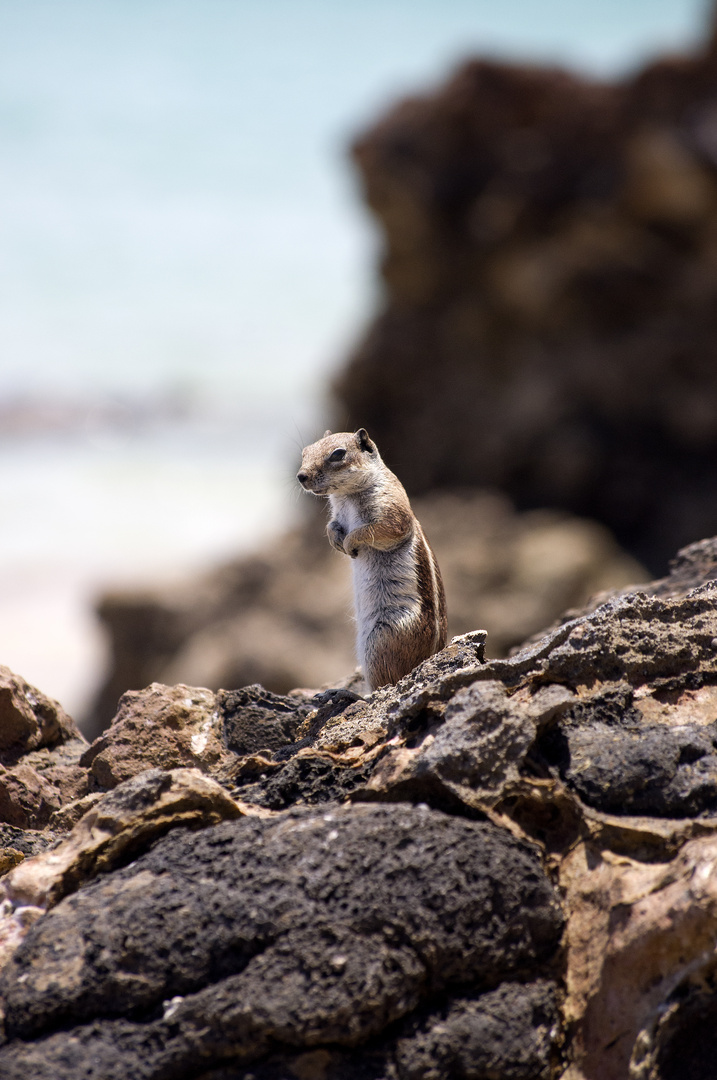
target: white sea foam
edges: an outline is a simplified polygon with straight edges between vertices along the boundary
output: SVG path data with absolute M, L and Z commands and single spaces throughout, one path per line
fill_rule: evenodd
M 286 526 L 298 506 L 292 486 L 296 448 L 284 430 L 290 422 L 270 414 L 262 430 L 258 412 L 245 424 L 178 422 L 145 426 L 141 431 L 62 432 L 0 440 L 0 660 L 61 702 L 76 715 L 81 715 L 105 665 L 104 646 L 91 610 L 96 598 L 106 586 L 162 584 L 251 547 Z

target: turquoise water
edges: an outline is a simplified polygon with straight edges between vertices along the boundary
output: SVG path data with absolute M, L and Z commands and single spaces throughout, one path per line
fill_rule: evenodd
M 199 394 L 310 395 L 325 372 L 341 358 L 373 304 L 375 237 L 358 201 L 344 151 L 349 139 L 398 95 L 435 83 L 462 57 L 475 52 L 560 63 L 605 76 L 630 69 L 658 50 L 688 47 L 705 22 L 705 0 L 511 0 L 190 0 L 0 0 L 0 398 L 14 392 L 78 394 L 120 388 L 140 392 L 179 385 Z
M 157 0 L 0 0 L 0 659 L 80 712 L 102 665 L 102 645 L 91 615 L 92 598 L 107 582 L 154 580 L 208 563 L 285 526 L 297 506 L 291 484 L 298 448 L 321 430 L 321 395 L 328 373 L 340 363 L 376 304 L 377 237 L 359 201 L 345 152 L 350 139 L 400 95 L 441 81 L 460 58 L 476 53 L 560 64 L 605 77 L 628 71 L 659 51 L 687 49 L 700 35 L 708 11 L 703 0 L 512 0 Z

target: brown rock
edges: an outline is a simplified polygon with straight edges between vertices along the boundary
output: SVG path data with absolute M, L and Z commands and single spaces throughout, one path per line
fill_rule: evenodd
M 77 763 L 87 744 L 79 729 L 58 703 L 47 697 L 5 667 L 0 667 L 0 821 L 25 829 L 43 828 L 62 803 L 83 794 L 86 789 L 86 773 Z
M 78 763 L 89 746 L 84 738 L 76 738 L 52 749 L 43 748 L 26 754 L 21 762 L 33 767 L 43 779 L 57 789 L 63 804 L 81 797 L 87 792 L 87 770 Z
M 4 875 L 10 870 L 21 862 L 25 857 L 23 853 L 15 849 L 6 847 L 0 848 L 0 876 Z
M 93 807 L 104 797 L 104 793 L 95 791 L 67 803 L 53 813 L 48 823 L 51 830 L 57 833 L 62 834 L 70 831 L 84 815 L 88 811 Z
M 5 667 L 0 666 L 0 760 L 6 765 L 13 765 L 23 754 L 41 747 L 55 747 L 74 739 L 84 739 L 73 721 L 57 702 L 47 697 Z
M 177 826 L 201 827 L 241 816 L 242 810 L 220 785 L 196 769 L 180 769 L 167 772 L 157 769 L 146 771 L 125 782 L 89 806 L 65 840 L 48 851 L 27 860 L 3 879 L 4 896 L 15 904 L 22 903 L 47 908 L 97 874 L 108 870 L 150 845 L 153 840 Z
M 33 829 L 42 828 L 61 804 L 61 797 L 57 788 L 50 784 L 30 765 L 22 763 L 9 770 L 0 764 L 0 821 L 25 829 Z
M 713 1066 L 702 1072 L 690 1071 L 690 1063 L 704 1061 L 706 1046 L 699 1044 L 699 1023 L 692 1031 L 693 1044 L 682 1058 L 681 1071 L 663 1070 L 696 1015 L 699 1022 L 699 1004 L 704 1006 L 706 989 L 714 973 L 713 943 L 717 918 L 717 839 L 713 836 L 687 843 L 669 864 L 646 864 L 583 844 L 568 855 L 560 868 L 568 913 L 566 1022 L 575 1026 L 570 1080 L 616 1080 L 709 1075 Z
M 454 694 L 443 713 L 443 723 L 432 733 L 427 733 L 417 746 L 398 745 L 379 760 L 366 789 L 366 794 L 377 793 L 385 797 L 424 798 L 429 788 L 433 798 L 442 797 L 446 803 L 455 798 L 460 804 L 485 811 L 508 796 L 512 787 L 520 785 L 521 767 L 541 728 L 545 726 L 574 699 L 573 693 L 565 687 L 554 685 L 544 687 L 531 694 L 514 694 L 509 697 L 503 684 L 497 681 L 477 681 Z
M 206 771 L 211 767 L 218 767 L 227 757 L 221 738 L 221 722 L 213 692 L 204 689 L 179 685 L 171 687 L 153 683 L 144 690 L 127 692 L 121 699 L 118 712 L 110 728 L 85 751 L 79 764 L 89 769 L 89 783 L 96 789 L 107 790 L 150 768 L 169 770 L 186 766 L 196 766 Z

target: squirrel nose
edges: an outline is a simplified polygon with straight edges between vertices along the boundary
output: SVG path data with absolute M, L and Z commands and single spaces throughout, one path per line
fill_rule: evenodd
M 308 479 L 308 475 L 302 471 L 297 474 L 297 479 L 302 485 L 306 485 L 305 484 Z

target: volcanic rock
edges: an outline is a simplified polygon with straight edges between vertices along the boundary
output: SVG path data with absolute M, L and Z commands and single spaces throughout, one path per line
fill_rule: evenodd
M 295 1046 L 361 1044 L 432 996 L 454 986 L 483 988 L 508 975 L 544 971 L 560 940 L 561 908 L 534 848 L 494 826 L 447 817 L 426 808 L 338 807 L 331 812 L 293 811 L 269 821 L 252 819 L 220 825 L 189 836 L 177 829 L 131 866 L 85 888 L 54 908 L 29 933 L 2 975 L 7 1035 L 14 1040 L 0 1055 L 3 1076 L 63 1077 L 180 1076 L 224 1059 L 252 1061 L 278 1042 Z M 52 1035 L 53 1028 L 70 1020 L 74 1028 Z
M 83 805 L 69 804 L 76 811 L 63 818 L 57 813 L 52 823 L 62 832 L 79 813 L 79 818 L 66 839 L 57 842 L 51 833 L 33 835 L 4 826 L 2 840 L 13 845 L 0 852 L 2 873 L 15 867 L 0 880 L 0 969 L 6 964 L 32 924 L 50 907 L 90 878 L 124 863 L 150 845 L 153 839 L 178 826 L 193 828 L 237 817 L 244 811 L 219 785 L 191 768 L 172 771 L 150 770 L 122 784 L 109 795 L 90 795 L 79 801 Z M 25 855 L 35 856 L 23 862 Z
M 177 826 L 194 827 L 240 816 L 242 809 L 218 784 L 195 769 L 178 769 L 170 771 L 147 770 L 120 785 L 111 793 L 101 797 L 88 808 L 64 840 L 45 853 L 23 863 L 3 879 L 4 895 L 13 901 L 21 900 L 40 906 L 51 906 L 68 893 L 76 890 L 84 881 L 110 869 L 149 846 L 156 837 Z
M 40 853 L 52 843 L 54 836 L 51 831 L 28 830 L 3 823 L 0 827 L 0 875 L 4 875 L 26 857 Z
M 397 1073 L 403 1080 L 424 1080 L 428 1077 L 470 1076 L 479 1077 L 497 1076 L 504 1080 L 549 1080 L 554 1055 L 553 1046 L 559 1019 L 555 985 L 541 980 L 528 985 L 507 982 L 474 1000 L 457 1000 L 446 1010 L 423 1021 L 410 1035 L 399 1040 L 396 1052 Z

